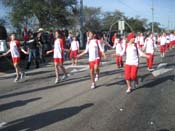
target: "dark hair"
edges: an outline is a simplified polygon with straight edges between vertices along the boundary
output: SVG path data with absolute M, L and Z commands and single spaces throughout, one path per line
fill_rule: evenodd
M 58 30 L 54 31 L 58 33 L 58 37 L 61 38 L 63 37 L 63 32 L 60 30 Z
M 87 31 L 93 33 L 91 34 L 95 34 L 97 33 L 93 30 L 91 30 Z
M 17 35 L 15 34 L 17 33 L 13 32 L 9 35 L 11 36 L 12 35 Z

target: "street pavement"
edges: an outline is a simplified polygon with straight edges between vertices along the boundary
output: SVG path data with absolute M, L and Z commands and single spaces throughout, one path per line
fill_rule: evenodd
M 58 84 L 54 84 L 55 76 L 52 62 L 38 69 L 32 69 L 26 72 L 25 80 L 17 83 L 12 83 L 15 76 L 13 73 L 0 75 L 0 130 L 5 131 L 75 131 L 151 131 L 175 131 L 175 74 L 174 70 L 175 60 L 175 48 L 167 54 L 165 58 L 161 58 L 157 51 L 154 66 L 156 70 L 152 73 L 147 70 L 146 62 L 145 58 L 141 58 L 138 76 L 139 76 L 139 86 L 132 93 L 128 94 L 125 93 L 126 87 L 123 74 L 123 68 L 117 70 L 115 63 L 115 58 L 108 58 L 102 62 L 100 72 L 100 78 L 97 84 L 97 89 L 90 89 L 91 84 L 90 81 L 89 71 L 87 63 L 87 56 L 80 60 L 77 67 L 70 66 L 70 62 L 65 62 L 65 66 L 69 75 L 69 76 L 66 80 L 62 81 Z M 110 57 L 111 50 L 109 54 Z

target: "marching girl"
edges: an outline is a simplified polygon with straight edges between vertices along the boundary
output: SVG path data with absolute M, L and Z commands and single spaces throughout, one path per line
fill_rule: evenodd
M 160 42 L 160 51 L 161 57 L 164 57 L 165 56 L 166 46 L 167 38 L 166 40 L 166 35 L 167 34 L 163 33 L 160 38 L 159 40 Z
M 100 39 L 101 44 L 103 49 L 104 49 L 104 53 L 105 52 L 109 49 L 107 48 L 112 48 L 112 47 L 109 43 L 107 39 L 107 35 L 104 33 L 102 37 Z
M 76 65 L 75 66 L 78 64 L 77 63 L 77 56 L 79 49 L 79 43 L 76 38 L 77 37 L 73 37 L 73 41 L 71 42 L 70 51 L 71 51 L 70 54 L 70 59 L 72 59 L 72 66 Z
M 99 48 L 99 44 L 100 45 L 104 53 L 105 51 L 104 46 L 103 45 L 105 41 L 103 41 L 103 38 L 100 34 L 94 33 L 93 38 L 96 42 L 96 43 L 98 46 L 98 53 L 99 57 L 98 62 L 99 60 L 97 68 L 95 70 L 95 79 L 94 79 L 96 83 L 99 79 L 100 69 L 100 65 L 102 64 L 101 61 L 102 55 L 103 55 Z M 88 45 L 89 43 L 91 41 L 88 41 Z
M 100 53 L 104 56 L 102 57 L 106 57 L 103 49 L 102 48 L 101 43 L 96 39 L 95 38 L 96 35 L 95 34 L 93 31 L 89 31 L 89 41 L 87 41 L 86 48 L 84 51 L 77 56 L 78 58 L 86 54 L 87 53 L 89 53 L 89 61 L 90 75 L 92 84 L 91 85 L 91 89 L 94 89 L 96 87 L 96 83 L 95 83 L 98 79 L 99 70 L 100 58 Z
M 134 83 L 134 87 L 138 84 L 137 71 L 138 73 L 139 57 L 141 56 L 149 58 L 148 57 L 150 56 L 148 56 L 140 50 L 141 49 L 137 47 L 139 46 L 135 43 L 135 35 L 134 33 L 130 33 L 130 35 L 129 33 L 127 37 L 128 43 L 126 45 L 124 52 L 123 50 L 123 55 L 125 51 L 126 55 L 125 69 L 124 71 L 125 79 L 127 84 L 127 88 L 126 93 L 130 93 L 132 90 L 132 82 Z
M 145 40 L 145 41 L 143 49 L 144 50 L 146 51 L 146 55 L 150 57 L 146 59 L 148 60 L 147 61 L 148 71 L 153 71 L 153 70 L 152 66 L 153 67 L 154 53 L 155 49 L 157 46 L 154 41 L 153 36 L 151 33 Z
M 165 52 L 168 52 L 170 45 L 170 35 L 168 33 L 166 36 L 166 43 Z
M 115 38 L 113 48 L 117 49 L 116 50 L 116 54 L 115 52 L 116 58 L 116 62 L 117 68 L 119 68 L 123 67 L 123 62 L 122 53 L 124 48 L 124 44 L 123 46 L 122 44 L 119 39 L 120 38 Z M 115 54 L 111 55 L 114 56 L 114 55 Z
M 14 82 L 16 82 L 20 80 L 21 79 L 23 79 L 25 74 L 21 69 L 19 63 L 20 65 L 20 52 L 21 50 L 24 54 L 28 54 L 28 52 L 27 52 L 22 48 L 20 47 L 20 43 L 17 39 L 16 41 L 15 35 L 14 33 L 10 35 L 10 40 L 9 44 L 10 48 L 5 54 L 4 52 L 3 56 L 9 55 L 7 54 L 11 53 L 11 55 L 13 63 L 16 73 L 16 79 L 15 77 Z
M 59 71 L 59 67 L 61 68 L 64 74 L 65 75 L 61 78 L 63 79 L 67 78 L 67 74 L 65 68 L 63 64 L 64 60 L 63 58 L 64 50 L 64 42 L 62 38 L 61 37 L 61 33 L 60 31 L 56 31 L 55 34 L 55 38 L 56 38 L 54 42 L 54 49 L 49 51 L 47 51 L 47 54 L 53 53 L 53 57 L 55 69 L 56 78 L 55 80 L 55 84 L 59 83 L 60 82 Z
M 140 48 L 143 49 L 144 43 L 144 38 L 145 40 L 143 33 L 139 33 L 141 34 L 138 36 L 138 43 Z
M 170 50 L 173 46 L 174 42 L 175 39 L 173 38 L 175 38 L 173 32 L 171 32 L 170 37 L 170 48 L 169 46 Z

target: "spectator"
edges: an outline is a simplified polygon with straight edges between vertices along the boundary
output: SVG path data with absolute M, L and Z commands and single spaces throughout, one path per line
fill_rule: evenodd
M 29 41 L 26 42 L 28 46 L 28 51 L 29 53 L 27 65 L 26 69 L 29 69 L 31 64 L 33 58 L 35 60 L 36 68 L 39 68 L 39 64 L 37 56 L 37 44 L 35 38 L 34 40 L 34 36 L 32 32 L 29 34 Z
M 37 33 L 37 37 L 35 38 L 36 40 L 37 45 L 38 49 L 37 51 L 37 55 L 39 55 L 39 58 L 41 63 L 45 63 L 44 54 L 44 41 L 43 34 L 43 30 L 44 29 L 40 28 Z

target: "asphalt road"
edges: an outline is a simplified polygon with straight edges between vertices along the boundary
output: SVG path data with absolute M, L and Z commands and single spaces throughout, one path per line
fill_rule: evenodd
M 55 85 L 54 83 L 55 77 L 52 65 L 50 65 L 28 73 L 24 81 L 17 83 L 13 83 L 13 75 L 0 77 L 0 130 L 5 131 L 34 131 L 38 130 L 45 131 L 175 131 L 175 74 L 174 70 L 155 77 L 149 72 L 146 69 L 145 59 L 142 57 L 139 72 L 139 87 L 129 94 L 125 94 L 126 86 L 123 76 L 123 69 L 116 69 L 115 60 L 110 58 L 101 65 L 101 72 L 99 81 L 97 83 L 97 89 L 90 89 L 90 82 L 89 71 L 85 63 L 81 63 L 82 66 L 75 67 L 65 66 L 70 75 L 67 80 Z M 158 64 L 167 62 L 170 67 L 174 69 L 175 61 L 174 50 L 170 51 L 166 57 L 162 59 L 159 55 L 156 56 L 155 61 L 154 68 L 156 68 Z

